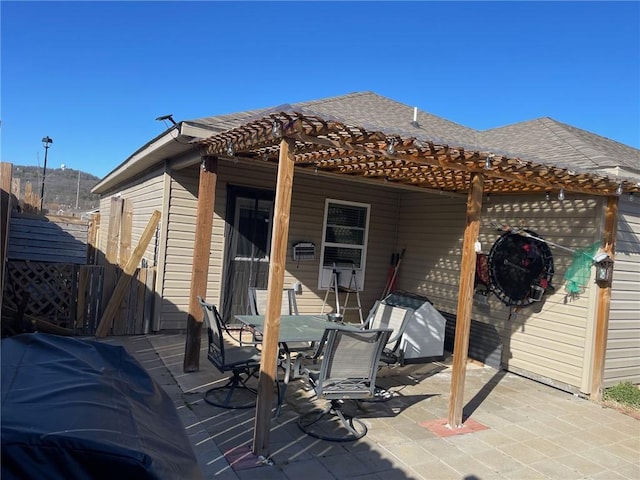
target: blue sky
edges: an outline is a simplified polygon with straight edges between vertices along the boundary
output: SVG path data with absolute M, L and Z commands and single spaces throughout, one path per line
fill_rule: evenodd
M 640 2 L 189 2 L 15 2 L 2 0 L 1 5 L 1 160 L 18 165 L 42 165 L 44 152 L 40 139 L 47 135 L 55 139 L 48 155 L 48 168 L 59 168 L 61 164 L 103 177 L 144 144 L 167 128 L 154 118 L 171 113 L 177 121 L 369 90 L 472 128 L 485 129 L 547 116 L 640 149 Z

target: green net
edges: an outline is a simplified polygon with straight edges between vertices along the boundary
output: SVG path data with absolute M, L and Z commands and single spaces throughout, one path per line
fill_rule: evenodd
M 566 283 L 565 288 L 569 294 L 579 294 L 585 286 L 586 286 L 590 276 L 590 269 L 593 263 L 593 259 L 600 246 L 599 241 L 589 247 L 582 249 L 576 250 L 573 255 L 573 259 L 564 276 Z

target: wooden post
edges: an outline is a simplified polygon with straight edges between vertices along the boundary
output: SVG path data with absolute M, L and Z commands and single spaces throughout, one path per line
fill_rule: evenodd
M 25 212 L 32 213 L 39 209 L 39 198 L 36 193 L 35 195 L 32 190 L 32 186 L 31 182 L 27 181 L 25 185 L 24 210 Z
M 132 276 L 136 269 L 138 264 L 142 258 L 146 249 L 150 242 L 154 234 L 160 218 L 160 212 L 156 210 L 153 213 L 146 227 L 141 236 L 138 244 L 124 269 L 122 274 L 111 296 L 96 330 L 95 337 L 103 337 L 107 335 L 111 327 L 113 319 L 119 308 L 121 302 L 130 284 Z
M 133 225 L 133 203 L 130 198 L 126 198 L 123 200 L 122 211 L 122 215 L 120 225 L 120 238 L 118 247 L 119 251 L 118 259 L 118 263 L 121 267 L 126 265 L 131 255 L 131 244 Z
M 203 157 L 200 170 L 197 209 L 197 220 L 194 244 L 194 248 L 190 289 L 190 293 L 185 350 L 183 369 L 185 373 L 199 371 L 199 365 L 203 311 L 197 299 L 198 295 L 206 299 L 206 293 L 214 211 L 218 164 L 216 157 Z
M 96 213 L 89 221 L 88 231 L 87 252 L 87 265 L 96 265 L 96 255 L 98 238 L 98 234 L 100 223 L 100 213 Z
M 4 276 L 6 256 L 8 241 L 9 228 L 12 205 L 11 198 L 12 176 L 12 163 L 0 162 L 0 252 L 0 301 L 2 300 L 4 289 Z
M 131 256 L 131 247 L 133 224 L 133 201 L 129 198 L 123 198 L 121 211 L 119 239 L 117 243 L 118 257 L 118 270 L 120 271 L 128 263 Z M 112 327 L 112 333 L 115 335 L 123 335 L 127 333 L 127 325 L 130 315 L 130 297 L 131 292 L 127 291 L 114 320 Z
M 269 441 L 272 411 L 272 406 L 276 373 L 282 297 L 283 292 L 290 214 L 294 166 L 293 151 L 294 140 L 283 139 L 280 144 L 280 149 L 272 232 L 271 250 L 269 267 L 267 300 L 260 370 L 252 452 L 256 455 L 268 458 L 269 452 Z
M 78 283 L 77 301 L 76 310 L 76 319 L 74 329 L 81 332 L 85 331 L 85 324 L 87 323 L 86 312 L 86 301 L 89 273 L 89 266 L 83 265 L 79 268 Z
M 611 295 L 611 285 L 599 287 L 597 302 L 595 334 L 595 340 L 594 344 L 592 366 L 591 399 L 595 401 L 600 401 L 602 394 L 602 387 L 606 354 Z M 605 230 L 602 244 L 602 248 L 613 260 L 615 253 L 615 246 L 617 231 L 618 209 L 619 198 L 616 196 L 609 196 L 605 216 Z
M 120 232 L 120 227 L 122 216 L 122 211 L 123 201 L 121 197 L 111 197 L 108 226 L 107 241 L 105 256 L 104 275 L 102 306 L 103 312 L 109 300 L 113 293 L 113 290 L 116 283 L 118 270 L 117 266 L 118 262 L 118 243 Z
M 449 406 L 448 424 L 450 428 L 461 427 L 463 422 L 464 388 L 469 341 L 473 298 L 473 285 L 475 273 L 476 261 L 475 244 L 478 238 L 482 204 L 484 175 L 480 173 L 473 173 L 471 179 L 467 203 L 466 223 L 463 240 L 460 278 L 454 344 L 450 399 Z

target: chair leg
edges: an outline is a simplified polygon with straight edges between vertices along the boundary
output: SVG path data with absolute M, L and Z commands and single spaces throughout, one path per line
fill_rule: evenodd
M 319 411 L 315 410 L 299 417 L 298 422 L 298 427 L 306 434 L 319 439 L 336 442 L 346 442 L 358 440 L 366 435 L 368 430 L 366 425 L 362 421 L 356 417 L 345 414 L 342 410 L 340 400 L 331 400 L 329 406 L 323 410 Z M 339 433 L 341 425 L 348 433 Z M 336 416 L 340 422 L 334 421 Z
M 232 376 L 228 380 L 226 384 L 208 389 L 203 396 L 204 400 L 209 404 L 222 408 L 231 409 L 245 409 L 254 407 L 256 403 L 257 390 L 248 386 L 247 381 L 257 372 L 257 368 L 246 372 L 239 371 L 234 371 Z M 241 376 L 246 373 L 246 377 Z
M 277 389 L 277 405 L 274 413 L 274 417 L 278 417 L 280 413 L 282 405 L 284 402 L 289 381 L 290 381 L 292 367 L 291 366 L 291 356 L 289 352 L 285 350 L 284 356 L 278 359 L 279 366 L 283 368 L 284 372 L 284 376 L 281 387 L 279 380 L 276 378 L 275 384 Z

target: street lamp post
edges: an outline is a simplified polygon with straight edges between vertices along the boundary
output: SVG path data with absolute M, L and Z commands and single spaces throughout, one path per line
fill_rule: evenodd
M 45 149 L 44 164 L 43 174 L 42 181 L 41 190 L 40 209 L 41 213 L 43 211 L 44 191 L 45 181 L 47 162 L 47 156 L 49 147 L 53 143 L 53 139 L 48 136 L 42 137 L 42 142 Z

